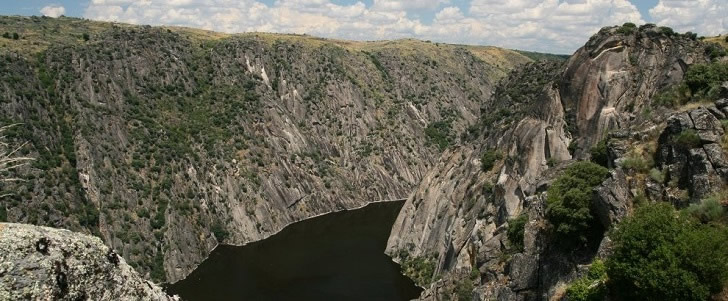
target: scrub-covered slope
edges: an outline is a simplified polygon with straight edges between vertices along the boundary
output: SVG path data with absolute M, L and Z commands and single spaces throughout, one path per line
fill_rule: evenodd
M 96 22 L 68 18 L 0 17 L 0 32 L 18 33 L 18 39 L 2 39 L 0 46 L 0 106 L 3 124 L 23 123 L 7 135 L 14 143 L 30 142 L 21 153 L 37 159 L 28 167 L 20 168 L 17 176 L 28 180 L 5 187 L 15 194 L 2 202 L 2 220 L 63 228 L 99 235 L 143 274 L 158 281 L 177 281 L 189 273 L 217 243 L 240 244 L 263 239 L 291 222 L 327 212 L 359 206 L 371 201 L 405 198 L 447 146 L 456 142 L 464 130 L 476 122 L 481 104 L 490 97 L 496 82 L 515 66 L 531 60 L 516 52 L 490 47 L 457 46 L 409 40 L 376 42 L 334 41 L 305 36 L 266 34 L 227 35 L 182 28 L 160 28 Z

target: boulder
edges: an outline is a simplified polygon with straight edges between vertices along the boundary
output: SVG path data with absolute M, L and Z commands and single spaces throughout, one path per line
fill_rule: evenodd
M 592 200 L 596 215 L 606 230 L 613 224 L 618 222 L 627 215 L 632 202 L 632 198 L 624 171 L 620 169 L 618 169 L 611 172 L 611 177 L 605 181 L 595 189 Z
M 103 244 L 99 238 L 64 230 L 22 224 L 0 223 L 0 300 L 178 300 L 166 295 L 160 287 L 142 278 L 125 260 Z

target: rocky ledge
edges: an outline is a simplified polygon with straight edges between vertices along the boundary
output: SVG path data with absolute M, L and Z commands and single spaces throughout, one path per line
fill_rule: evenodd
M 0 223 L 0 300 L 177 300 L 177 298 L 167 296 L 160 287 L 140 277 L 126 261 L 106 246 L 99 238 L 64 230 L 20 224 Z

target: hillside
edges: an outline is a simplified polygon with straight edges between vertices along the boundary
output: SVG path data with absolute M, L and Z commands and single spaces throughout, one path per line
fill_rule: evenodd
M 37 160 L 14 175 L 28 180 L 4 186 L 15 194 L 3 200 L 0 220 L 61 228 L 98 235 L 142 274 L 154 280 L 172 282 L 183 278 L 220 242 L 237 245 L 263 239 L 292 222 L 336 210 L 361 206 L 371 201 L 406 198 L 446 148 L 459 142 L 462 133 L 477 121 L 481 106 L 489 99 L 497 82 L 515 67 L 531 60 L 517 52 L 490 47 L 458 46 L 408 40 L 373 42 L 349 42 L 303 36 L 255 33 L 230 35 L 183 28 L 167 28 L 95 22 L 70 18 L 0 17 L 0 32 L 8 32 L 11 38 L 0 38 L 0 108 L 3 124 L 21 123 L 6 136 L 13 143 L 30 142 L 20 152 Z

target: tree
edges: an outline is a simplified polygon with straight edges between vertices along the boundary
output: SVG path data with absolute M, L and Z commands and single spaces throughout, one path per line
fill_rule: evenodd
M 592 190 L 601 183 L 609 173 L 607 169 L 595 163 L 583 161 L 574 164 L 567 168 L 563 174 L 557 178 L 547 191 L 547 201 L 546 216 L 548 220 L 554 227 L 555 234 L 563 247 L 571 247 L 575 244 L 584 244 L 595 234 L 601 234 L 598 222 L 594 222 L 591 206 Z
M 18 40 L 19 39 L 19 35 L 16 31 L 15 33 L 13 33 L 12 37 L 14 40 Z
M 84 41 L 89 41 L 90 39 L 90 37 L 88 33 L 83 33 L 82 37 Z
M 2 35 L 4 38 L 10 39 L 11 38 L 10 33 L 6 32 Z
M 728 278 L 728 231 L 725 226 L 714 224 L 703 224 L 686 214 L 679 214 L 670 204 L 660 203 L 638 208 L 635 214 L 621 223 L 612 236 L 614 244 L 613 251 L 606 264 L 610 290 L 618 300 L 708 300 L 710 296 L 721 291 Z

